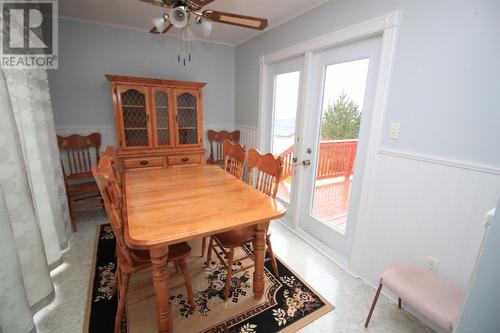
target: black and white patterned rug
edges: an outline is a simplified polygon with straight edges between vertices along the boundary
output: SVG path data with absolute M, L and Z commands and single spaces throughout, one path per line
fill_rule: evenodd
M 212 261 L 208 267 L 203 266 L 204 258 L 199 257 L 201 241 L 190 242 L 192 253 L 188 261 L 188 265 L 195 294 L 196 307 L 193 312 L 187 303 L 186 294 L 184 287 L 170 291 L 170 300 L 174 322 L 174 332 L 232 332 L 245 333 L 268 332 L 293 332 L 335 308 L 313 290 L 277 258 L 279 278 L 273 275 L 270 261 L 266 262 L 265 271 L 265 294 L 261 300 L 254 300 L 252 289 L 252 269 L 233 276 L 229 300 L 224 302 L 223 297 L 226 272 L 217 260 Z M 115 249 L 115 241 L 111 226 L 107 225 L 98 226 L 98 235 L 95 253 L 95 264 L 90 279 L 85 328 L 89 332 L 113 332 L 117 301 L 117 297 L 111 294 L 116 266 Z M 156 332 L 156 314 L 154 298 L 128 306 L 122 324 L 122 332 Z M 147 270 L 137 273 L 139 283 L 151 278 L 151 272 Z M 251 243 L 242 247 L 238 256 L 251 251 Z M 235 263 L 233 270 L 248 263 Z M 128 298 L 136 298 L 130 292 Z M 130 284 L 134 285 L 134 275 Z

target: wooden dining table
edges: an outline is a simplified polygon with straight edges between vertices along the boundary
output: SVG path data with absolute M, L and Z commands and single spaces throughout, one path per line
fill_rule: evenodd
M 285 216 L 286 209 L 282 204 L 226 172 L 218 166 L 208 165 L 195 165 L 178 167 L 127 171 L 124 176 L 125 200 L 126 207 L 125 238 L 127 245 L 134 249 L 149 250 L 152 264 L 152 275 L 156 300 L 158 328 L 159 332 L 172 332 L 173 326 L 169 300 L 169 276 L 167 268 L 168 245 L 196 239 L 237 228 L 254 225 L 256 230 L 253 242 L 255 267 L 253 277 L 253 290 L 255 298 L 262 298 L 264 291 L 264 267 L 266 222 Z

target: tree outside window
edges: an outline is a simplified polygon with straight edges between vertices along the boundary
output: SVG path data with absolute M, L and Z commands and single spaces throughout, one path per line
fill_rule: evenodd
M 328 107 L 323 113 L 321 132 L 321 140 L 335 140 L 358 139 L 361 119 L 361 113 L 359 109 L 359 105 L 354 102 L 345 92 L 342 92 L 333 104 L 329 103 Z

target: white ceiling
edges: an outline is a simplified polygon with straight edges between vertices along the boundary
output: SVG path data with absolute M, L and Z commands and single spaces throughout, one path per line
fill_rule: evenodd
M 147 31 L 152 27 L 151 18 L 160 16 L 165 10 L 161 7 L 156 6 L 137 0 L 64 0 L 59 2 L 59 15 L 66 18 L 89 21 Z M 268 18 L 269 26 L 265 31 L 304 13 L 330 0 L 216 0 L 204 8 L 251 16 Z M 237 45 L 256 36 L 262 32 L 229 25 L 215 23 L 214 28 L 210 36 L 206 39 L 196 28 L 195 37 L 229 45 Z

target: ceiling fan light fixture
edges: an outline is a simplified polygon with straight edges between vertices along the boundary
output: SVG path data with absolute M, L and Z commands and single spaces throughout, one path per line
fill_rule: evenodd
M 162 17 L 158 18 L 152 18 L 151 20 L 154 25 L 156 28 L 160 33 L 166 29 L 166 28 L 170 23 L 168 14 L 164 14 Z
M 189 14 L 185 7 L 183 6 L 178 6 L 171 9 L 169 17 L 170 17 L 170 21 L 173 25 L 174 27 L 179 28 L 184 28 L 188 23 L 189 18 Z
M 210 35 L 213 29 L 213 22 L 205 19 L 201 21 L 201 29 L 204 36 L 207 37 Z

